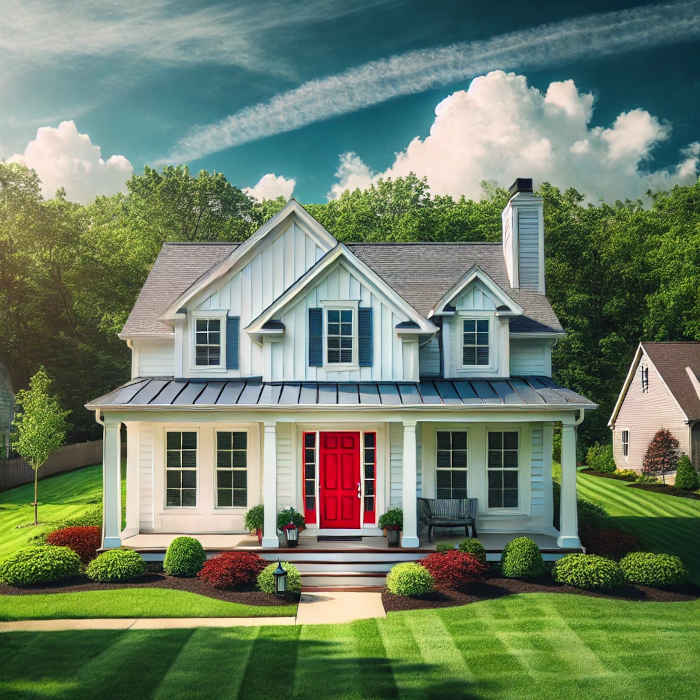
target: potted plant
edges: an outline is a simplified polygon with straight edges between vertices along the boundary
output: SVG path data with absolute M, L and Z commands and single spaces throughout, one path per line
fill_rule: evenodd
M 403 513 L 401 508 L 392 508 L 384 513 L 379 519 L 378 525 L 382 528 L 387 539 L 388 546 L 394 547 L 399 545 L 400 535 L 403 523 Z
M 289 507 L 279 512 L 277 519 L 277 526 L 278 530 L 283 531 L 284 526 L 290 523 L 293 523 L 300 534 L 305 528 L 305 520 L 303 514 L 295 510 L 294 506 L 289 506 Z
M 292 521 L 283 526 L 282 530 L 283 536 L 283 540 L 287 547 L 296 547 L 298 543 L 298 530 L 296 525 Z
M 244 523 L 246 528 L 253 534 L 257 536 L 259 545 L 262 545 L 262 538 L 264 523 L 264 505 L 256 505 L 247 511 L 245 515 L 245 519 Z

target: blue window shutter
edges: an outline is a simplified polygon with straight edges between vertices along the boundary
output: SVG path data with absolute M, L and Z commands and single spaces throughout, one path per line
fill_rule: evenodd
M 358 309 L 358 350 L 359 366 L 364 367 L 370 367 L 373 363 L 373 338 L 372 307 Z
M 227 317 L 226 322 L 226 369 L 239 369 L 239 317 Z
M 319 367 L 323 365 L 323 310 L 320 308 L 309 308 L 308 312 L 309 318 L 308 358 L 309 366 Z

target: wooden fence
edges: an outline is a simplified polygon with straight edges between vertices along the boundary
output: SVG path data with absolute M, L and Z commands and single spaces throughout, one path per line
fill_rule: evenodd
M 102 440 L 78 443 L 65 446 L 56 451 L 39 471 L 39 480 L 49 476 L 73 470 L 82 467 L 102 463 Z M 0 492 L 23 484 L 33 482 L 34 474 L 30 466 L 20 458 L 13 458 L 6 460 L 0 459 Z

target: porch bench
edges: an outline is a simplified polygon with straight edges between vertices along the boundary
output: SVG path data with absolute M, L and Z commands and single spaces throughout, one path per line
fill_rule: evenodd
M 418 498 L 419 514 L 421 528 L 428 527 L 429 542 L 432 542 L 433 528 L 465 527 L 465 535 L 469 537 L 469 528 L 471 528 L 473 538 L 477 536 L 476 523 L 478 508 L 478 498 L 458 499 L 446 499 Z

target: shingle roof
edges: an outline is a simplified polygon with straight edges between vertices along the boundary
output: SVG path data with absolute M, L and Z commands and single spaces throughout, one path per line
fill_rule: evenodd
M 700 419 L 700 398 L 686 370 L 688 366 L 695 376 L 700 379 L 700 342 L 642 342 L 642 346 L 690 421 Z
M 142 334 L 164 334 L 171 333 L 173 329 L 157 320 L 167 307 L 207 271 L 225 259 L 239 244 L 227 243 L 165 243 L 156 259 L 143 287 L 121 332 L 120 336 L 132 336 Z
M 483 269 L 503 291 L 524 308 L 525 316 L 511 319 L 510 326 L 512 332 L 564 332 L 546 296 L 530 290 L 512 289 L 508 283 L 501 243 L 376 243 L 372 244 L 347 244 L 348 248 L 381 277 L 420 314 L 426 316 L 432 308 L 462 277 L 469 269 L 476 265 Z M 167 307 L 212 267 L 223 261 L 239 245 L 234 243 L 166 243 L 161 250 L 121 333 L 122 337 L 143 334 L 165 334 L 171 332 L 171 328 L 157 320 Z
M 430 406 L 445 409 L 471 407 L 478 409 L 486 407 L 502 408 L 537 407 L 596 408 L 594 404 L 586 398 L 556 384 L 550 377 L 528 376 L 507 379 L 423 380 L 417 383 L 377 382 L 344 383 L 322 382 L 263 382 L 258 378 L 227 381 L 210 381 L 163 378 L 141 378 L 124 385 L 88 404 L 89 409 L 124 407 L 134 408 L 174 406 L 180 408 L 193 406 L 202 408 L 239 406 L 263 408 L 274 407 L 313 407 L 333 405 L 369 408 L 420 406 Z

